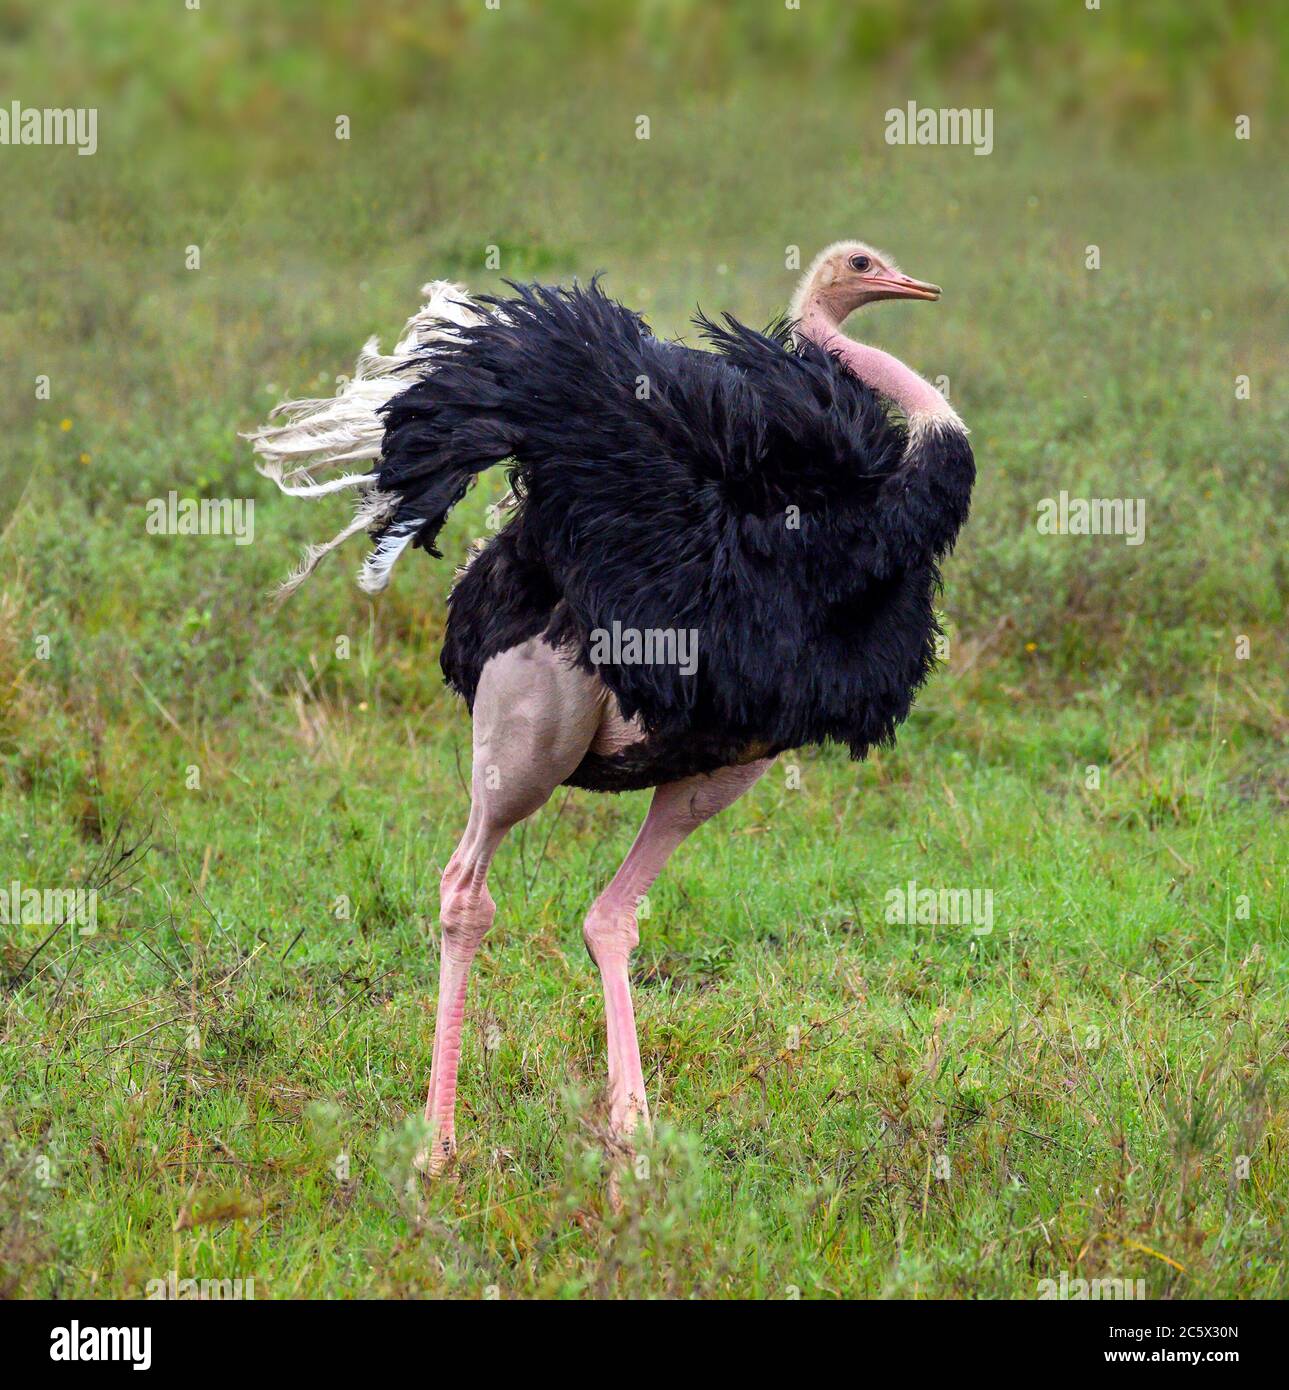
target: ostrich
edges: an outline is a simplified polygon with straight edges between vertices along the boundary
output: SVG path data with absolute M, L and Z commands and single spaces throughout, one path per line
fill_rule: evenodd
M 451 593 L 441 669 L 474 715 L 469 822 L 442 875 L 440 980 L 426 1113 L 433 1137 L 419 1164 L 433 1176 L 455 1155 L 455 1100 L 468 974 L 495 914 L 487 871 L 505 835 L 564 785 L 605 792 L 656 789 L 631 851 L 586 914 L 582 934 L 605 991 L 610 1129 L 624 1148 L 650 1117 L 628 978 L 640 900 L 684 838 L 751 788 L 781 751 L 837 740 L 857 759 L 893 737 L 934 663 L 936 568 L 967 517 L 975 467 L 965 427 L 938 390 L 893 356 L 844 336 L 840 326 L 853 310 L 882 299 L 937 300 L 939 288 L 905 276 L 888 256 L 858 241 L 827 246 L 804 273 L 786 316 L 758 334 L 731 317 L 694 320 L 711 351 L 660 339 L 599 287 L 510 286 L 513 295 L 470 300 L 458 286 L 436 281 L 390 357 L 368 341 L 354 377 L 333 400 L 285 403 L 286 422 L 252 433 L 260 470 L 292 496 L 317 497 L 352 488 L 360 497 L 354 520 L 326 545 L 312 546 L 281 590 L 290 594 L 328 553 L 362 529 L 376 540 L 358 578 L 364 591 L 379 593 L 406 547 L 434 548 L 447 514 L 483 469 L 510 459 L 510 518 L 462 571 Z

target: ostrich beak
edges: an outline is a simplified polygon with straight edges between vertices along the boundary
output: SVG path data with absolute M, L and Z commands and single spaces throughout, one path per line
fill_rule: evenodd
M 941 290 L 939 286 L 914 279 L 901 273 L 893 272 L 886 275 L 872 277 L 867 283 L 877 292 L 870 297 L 877 299 L 909 299 L 934 301 L 940 298 Z

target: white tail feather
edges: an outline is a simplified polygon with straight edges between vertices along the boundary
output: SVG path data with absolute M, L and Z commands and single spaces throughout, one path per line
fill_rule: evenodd
M 387 586 L 393 565 L 410 542 L 415 538 L 417 526 L 395 527 L 382 538 L 376 547 L 366 558 L 358 576 L 359 587 L 369 594 L 379 593 Z
M 289 596 L 310 575 L 324 557 L 358 532 L 380 524 L 396 506 L 398 498 L 377 491 L 377 470 L 358 473 L 345 470 L 320 482 L 314 475 L 362 460 L 377 461 L 380 456 L 385 427 L 380 408 L 423 376 L 429 364 L 417 352 L 437 342 L 456 341 L 459 329 L 481 322 L 484 312 L 470 301 L 462 287 L 443 280 L 422 286 L 423 306 L 407 323 L 391 355 L 381 355 L 377 338 L 369 339 L 359 355 L 353 378 L 344 384 L 333 398 L 283 402 L 271 412 L 270 419 L 285 417 L 285 423 L 267 425 L 244 436 L 253 442 L 257 470 L 290 496 L 315 498 L 354 488 L 363 496 L 352 522 L 325 544 L 308 546 L 299 566 L 278 590 L 279 600 Z M 363 565 L 358 582 L 365 591 L 376 594 L 386 586 L 392 565 L 416 534 L 414 526 L 384 537 Z
M 368 530 L 380 523 L 397 504 L 397 498 L 377 492 L 371 494 L 359 504 L 350 523 L 326 543 L 306 545 L 304 554 L 296 568 L 276 590 L 274 597 L 276 604 L 284 601 L 309 577 L 326 556 L 358 532 Z

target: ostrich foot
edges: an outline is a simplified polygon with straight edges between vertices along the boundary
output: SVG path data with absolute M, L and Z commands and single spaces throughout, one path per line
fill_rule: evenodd
M 449 1131 L 440 1136 L 436 1136 L 430 1144 L 418 1150 L 413 1159 L 413 1166 L 427 1179 L 436 1179 L 443 1175 L 455 1162 L 457 1155 L 457 1146 L 454 1134 Z
M 623 1190 L 625 1183 L 637 1184 L 648 1181 L 650 1174 L 648 1157 L 640 1153 L 638 1145 L 641 1140 L 647 1142 L 653 1135 L 646 1099 L 638 1101 L 632 1095 L 624 1105 L 611 1105 L 610 1131 L 607 1137 L 606 1151 L 609 1161 L 607 1193 L 610 1208 L 615 1216 L 624 1211 Z

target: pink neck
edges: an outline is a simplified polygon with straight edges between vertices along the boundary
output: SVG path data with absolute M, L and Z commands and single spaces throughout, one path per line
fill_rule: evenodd
M 800 320 L 799 330 L 803 336 L 825 350 L 841 358 L 848 369 L 860 380 L 896 403 L 908 417 L 923 415 L 949 416 L 954 413 L 938 390 L 895 357 L 877 348 L 859 343 L 842 334 L 835 318 L 817 301 L 809 301 Z

